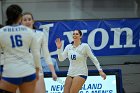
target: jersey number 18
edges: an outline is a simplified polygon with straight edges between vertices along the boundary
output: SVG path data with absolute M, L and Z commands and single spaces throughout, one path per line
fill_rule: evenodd
M 74 54 L 75 55 L 71 55 L 71 60 L 76 60 L 76 55 Z

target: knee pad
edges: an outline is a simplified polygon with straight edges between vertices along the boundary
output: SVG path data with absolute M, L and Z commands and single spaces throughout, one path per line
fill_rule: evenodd
M 14 92 L 5 91 L 7 90 L 0 89 L 0 93 L 12 93 Z

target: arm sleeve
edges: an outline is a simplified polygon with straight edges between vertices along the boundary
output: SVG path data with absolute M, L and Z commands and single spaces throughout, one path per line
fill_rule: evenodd
M 36 43 L 37 39 L 34 32 L 33 34 L 32 32 L 33 38 L 32 36 L 31 46 L 30 46 L 33 56 L 33 58 L 35 63 L 35 67 L 38 68 L 40 67 L 40 50 L 39 52 L 40 48 L 39 50 L 39 45 Z
M 65 51 L 61 51 L 61 49 L 57 49 L 58 57 L 59 61 L 64 61 L 68 56 L 68 45 L 67 45 L 64 50 Z
M 88 55 L 93 62 L 96 67 L 98 70 L 102 70 L 102 69 L 99 62 L 95 56 L 93 54 L 91 50 L 91 49 L 88 44 L 87 44 L 85 48 L 86 48 L 87 55 Z
M 41 46 L 43 54 L 44 57 L 47 64 L 52 64 L 53 65 L 50 54 L 48 48 L 48 43 L 46 38 L 43 32 L 43 38 Z
M 55 71 L 59 71 L 59 66 L 58 68 L 57 60 L 54 58 L 52 58 L 53 66 L 54 64 Z

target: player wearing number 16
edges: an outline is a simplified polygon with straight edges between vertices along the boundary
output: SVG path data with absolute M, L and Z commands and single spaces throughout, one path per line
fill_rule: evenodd
M 4 67 L 3 70 L 2 78 L 0 82 L 0 93 L 15 93 L 18 87 L 21 92 L 22 93 L 34 93 L 35 87 L 35 79 L 38 78 L 39 67 L 40 63 L 40 53 L 39 48 L 36 42 L 37 38 L 36 40 L 35 34 L 31 29 L 22 25 L 20 25 L 22 14 L 22 10 L 20 6 L 16 5 L 11 5 L 7 8 L 6 12 L 7 18 L 8 19 L 6 23 L 7 26 L 4 27 L 0 29 L 0 50 L 2 50 L 4 54 L 3 53 L 4 58 L 2 59 Z M 29 51 L 30 48 L 32 52 L 32 55 Z

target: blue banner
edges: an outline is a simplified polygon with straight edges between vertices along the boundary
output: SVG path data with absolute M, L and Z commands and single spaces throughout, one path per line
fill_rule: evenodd
M 56 55 L 56 48 L 55 41 L 57 37 L 60 37 L 63 43 L 63 49 L 68 44 L 72 42 L 72 32 L 77 29 L 81 30 L 83 34 L 82 41 L 83 42 L 88 43 L 92 50 L 95 56 L 103 56 L 122 55 L 136 55 L 140 54 L 140 19 L 136 18 L 137 19 L 119 19 L 101 20 L 78 20 L 74 20 L 56 21 L 51 22 L 43 21 L 37 21 L 35 24 L 35 26 L 44 31 L 48 40 L 48 46 L 50 51 L 52 55 Z

